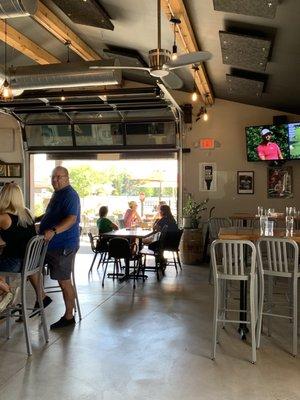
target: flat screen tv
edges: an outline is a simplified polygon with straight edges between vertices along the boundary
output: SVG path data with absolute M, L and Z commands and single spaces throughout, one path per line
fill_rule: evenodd
M 300 159 L 300 123 L 288 123 L 290 124 L 252 126 L 246 127 L 246 136 L 247 158 L 248 161 L 259 161 L 263 160 L 270 161 L 281 160 Z

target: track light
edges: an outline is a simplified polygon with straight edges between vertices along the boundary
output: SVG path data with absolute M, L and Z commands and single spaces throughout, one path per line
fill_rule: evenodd
M 172 49 L 172 53 L 171 58 L 173 61 L 177 59 L 178 55 L 177 54 L 176 34 L 176 26 L 181 23 L 181 20 L 177 18 L 173 17 L 170 20 L 171 23 L 173 23 L 173 27 L 174 31 L 173 30 L 174 37 L 174 41 Z

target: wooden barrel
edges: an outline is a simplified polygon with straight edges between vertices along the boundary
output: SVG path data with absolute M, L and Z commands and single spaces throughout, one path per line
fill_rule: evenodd
M 184 229 L 180 246 L 180 251 L 181 259 L 184 264 L 193 265 L 198 265 L 202 262 L 203 252 L 203 236 L 202 229 Z

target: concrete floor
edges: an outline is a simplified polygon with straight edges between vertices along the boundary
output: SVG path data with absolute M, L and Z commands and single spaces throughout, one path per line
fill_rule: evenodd
M 240 341 L 235 326 L 222 330 L 215 363 L 210 359 L 212 307 L 212 287 L 208 285 L 208 267 L 186 266 L 177 276 L 172 266 L 167 268 L 165 277 L 158 283 L 150 271 L 148 282 L 139 282 L 134 293 L 131 282 L 120 284 L 107 279 L 103 290 L 100 282 L 102 271 L 94 272 L 92 280 L 87 280 L 87 272 L 93 256 L 87 245 L 82 247 L 76 261 L 79 294 L 84 319 L 73 328 L 50 333 L 50 342 L 45 346 L 39 324 L 39 318 L 35 317 L 30 323 L 34 355 L 27 358 L 22 324 L 13 323 L 13 338 L 7 342 L 4 338 L 4 326 L 0 324 L 0 400 L 19 399 L 52 399 L 141 400 L 146 399 L 165 400 L 169 399 L 240 400 L 296 400 L 300 399 L 300 357 L 294 358 L 289 354 L 291 326 L 288 322 L 274 323 L 276 329 L 271 338 L 264 336 L 256 365 L 250 364 L 250 343 Z M 49 323 L 56 321 L 63 313 L 63 304 L 60 292 L 52 295 L 54 301 L 47 309 L 47 318 Z

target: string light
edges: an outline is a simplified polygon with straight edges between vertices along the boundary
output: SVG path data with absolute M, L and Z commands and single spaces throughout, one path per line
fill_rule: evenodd
M 60 97 L 61 101 L 65 101 L 66 99 L 65 94 L 64 96 L 64 92 L 62 89 L 61 94 L 61 99 Z

